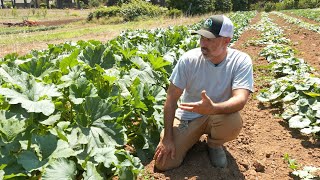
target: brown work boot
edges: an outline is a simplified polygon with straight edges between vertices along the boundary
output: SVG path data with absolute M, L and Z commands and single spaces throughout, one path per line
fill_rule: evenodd
M 227 161 L 226 154 L 223 148 L 221 147 L 223 146 L 218 146 L 220 147 L 216 147 L 214 148 L 208 147 L 209 154 L 209 158 L 211 163 L 214 167 L 224 168 L 227 167 Z

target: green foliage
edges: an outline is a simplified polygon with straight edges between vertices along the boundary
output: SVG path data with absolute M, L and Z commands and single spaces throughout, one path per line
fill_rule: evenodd
M 285 153 L 287 154 L 284 154 L 283 158 L 285 162 L 287 162 L 290 169 L 292 170 L 296 170 L 299 166 L 299 165 L 296 161 L 296 160 L 291 158 L 289 155 L 290 154 Z
M 286 9 L 294 9 L 295 7 L 295 0 L 283 0 L 281 3 L 283 4 L 283 8 Z
M 248 6 L 249 8 L 249 0 L 232 0 L 232 10 L 235 11 L 245 11 L 249 9 Z
M 186 14 L 188 15 L 201 14 L 209 13 L 214 11 L 215 9 L 215 0 L 190 0 L 186 2 L 185 0 L 171 0 L 167 1 L 167 3 L 170 8 L 175 8 L 181 10 Z
M 103 3 L 98 0 L 90 0 L 88 4 L 90 8 L 91 7 L 98 7 Z
M 320 0 L 299 0 L 298 4 L 298 8 L 301 9 L 313 8 L 317 8 L 320 7 Z
M 183 15 L 183 12 L 180 10 L 173 8 L 175 9 L 171 9 L 167 12 L 167 16 L 172 17 L 170 18 L 174 18 L 179 17 Z
M 4 2 L 4 6 L 7 8 L 12 8 L 12 3 L 7 1 L 8 2 Z
M 252 4 L 250 4 L 250 10 L 264 11 L 264 2 L 262 1 L 257 2 Z
M 139 17 L 157 17 L 163 14 L 164 14 L 167 9 L 162 8 L 158 6 L 156 6 L 142 0 L 133 0 L 129 3 L 123 4 L 121 7 L 121 14 L 124 19 L 124 20 L 129 21 L 137 19 Z
M 47 7 L 46 3 L 40 3 L 39 7 L 42 8 L 47 8 Z
M 265 3 L 264 11 L 266 12 L 270 12 L 276 10 L 276 4 L 272 2 L 269 2 Z
M 89 14 L 87 20 L 90 21 L 94 18 L 97 19 L 99 19 L 103 17 L 107 18 L 110 17 L 118 16 L 120 13 L 121 8 L 117 6 L 109 6 L 111 7 L 106 7 L 100 8 Z
M 146 17 L 156 17 L 160 16 L 164 14 L 168 11 L 166 8 L 164 8 L 157 6 L 151 4 L 142 0 L 134 0 L 132 1 L 124 4 L 120 7 L 121 6 L 113 6 L 100 8 L 93 12 L 88 15 L 87 20 L 90 21 L 94 19 L 99 19 L 103 17 L 105 18 L 116 17 L 121 17 L 126 21 L 137 20 L 135 19 Z
M 232 1 L 233 0 L 225 0 L 221 1 L 217 0 L 215 3 L 215 8 L 216 6 L 215 10 L 218 11 L 224 12 L 228 12 L 232 11 L 233 6 Z

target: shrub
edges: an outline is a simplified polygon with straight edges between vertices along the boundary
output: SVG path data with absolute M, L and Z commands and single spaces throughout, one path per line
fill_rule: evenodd
M 120 12 L 125 21 L 129 21 L 137 19 L 139 17 L 155 17 L 161 15 L 165 13 L 167 9 L 159 7 L 160 6 L 153 5 L 149 3 L 142 0 L 133 0 L 129 3 L 123 4 L 121 8 Z
M 87 18 L 88 21 L 90 21 L 94 18 L 99 19 L 103 17 L 107 17 L 106 18 L 119 16 L 125 20 L 126 21 L 137 20 L 135 19 L 146 17 L 156 17 L 165 14 L 168 10 L 167 8 L 163 8 L 144 1 L 142 0 L 133 0 L 129 3 L 123 4 L 121 7 L 117 6 L 113 6 L 100 8 L 95 11 L 90 13 Z
M 265 4 L 264 11 L 269 12 L 270 12 L 274 10 L 276 10 L 276 4 L 272 2 L 266 2 Z
M 183 12 L 180 10 L 173 8 L 175 9 L 171 9 L 168 11 L 167 12 L 166 14 L 168 17 L 175 18 L 183 15 Z
M 248 10 L 248 6 L 249 2 L 248 0 L 232 0 L 232 10 L 235 11 L 244 11 Z
M 12 3 L 10 2 L 4 2 L 4 6 L 7 8 L 12 8 Z
M 47 7 L 46 3 L 40 3 L 39 7 L 42 8 L 47 8 Z
M 294 9 L 295 7 L 295 0 L 283 0 L 282 2 L 284 10 L 285 9 Z
M 91 7 L 99 7 L 101 3 L 100 2 L 99 0 L 90 0 L 88 4 L 90 8 Z
M 226 12 L 230 12 L 232 9 L 232 4 L 231 0 L 225 0 L 221 1 L 217 0 L 215 6 L 217 11 Z
M 111 7 L 106 7 L 100 8 L 93 12 L 89 13 L 89 14 L 87 18 L 88 21 L 90 21 L 94 18 L 99 19 L 102 17 L 109 17 L 118 16 L 120 13 L 120 7 L 116 6 L 109 6 Z
M 319 7 L 320 3 L 320 0 L 299 0 L 298 7 L 298 8 L 303 9 L 310 8 L 314 8 Z
M 197 14 L 203 14 L 207 13 L 212 12 L 215 10 L 215 0 L 190 0 L 186 2 L 185 0 L 168 0 L 167 3 L 169 7 L 181 10 L 184 13 L 192 15 Z

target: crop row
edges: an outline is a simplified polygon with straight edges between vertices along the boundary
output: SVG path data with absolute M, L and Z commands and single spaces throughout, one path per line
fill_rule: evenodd
M 294 55 L 294 50 L 289 46 L 290 40 L 285 38 L 282 29 L 269 18 L 268 19 L 268 14 L 264 13 L 261 21 L 255 28 L 262 31 L 262 38 L 256 42 L 259 44 L 264 44 L 268 45 L 260 52 L 260 55 L 266 58 L 268 62 L 272 65 L 272 69 L 276 78 L 270 82 L 269 88 L 264 89 L 258 94 L 257 99 L 264 103 L 269 103 L 273 105 L 280 105 L 282 112 L 283 110 L 281 117 L 289 123 L 289 127 L 299 129 L 304 134 L 312 134 L 315 139 L 319 139 L 320 125 L 320 78 L 313 74 L 314 69 L 305 63 L 303 59 L 296 58 Z M 305 170 L 294 171 L 293 174 L 302 178 L 314 178 L 311 171 L 318 171 L 320 168 L 305 168 Z
M 315 32 L 320 33 L 320 25 L 315 24 L 311 24 L 303 21 L 299 19 L 289 16 L 280 12 L 271 12 L 273 13 L 280 17 L 284 18 L 288 23 L 294 24 L 304 28 Z
M 317 9 L 301 9 L 287 10 L 284 12 L 289 12 L 296 15 L 308 18 L 314 20 L 318 22 L 320 22 L 320 10 L 319 8 Z

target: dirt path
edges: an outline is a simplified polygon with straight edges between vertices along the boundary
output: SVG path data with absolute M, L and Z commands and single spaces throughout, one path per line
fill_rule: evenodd
M 286 36 L 286 38 L 290 39 L 292 43 L 291 47 L 295 49 L 297 53 L 296 57 L 301 58 L 302 58 L 310 65 L 317 69 L 317 72 L 320 73 L 320 53 L 319 49 L 320 45 L 320 34 L 316 32 L 308 30 L 304 28 L 288 23 L 282 18 L 279 17 L 275 15 L 270 15 L 270 18 L 272 18 L 274 22 L 280 25 L 280 28 L 284 29 L 284 33 Z
M 290 175 L 291 170 L 288 168 L 288 164 L 284 161 L 283 156 L 287 153 L 301 165 L 312 165 L 320 167 L 320 143 L 311 142 L 308 138 L 302 136 L 296 131 L 290 130 L 285 122 L 281 118 L 276 118 L 278 114 L 278 109 L 263 106 L 255 97 L 261 88 L 266 87 L 267 83 L 261 78 L 271 71 L 262 67 L 268 64 L 266 60 L 258 56 L 259 53 L 263 47 L 246 46 L 245 42 L 254 38 L 259 38 L 260 32 L 253 30 L 245 31 L 233 47 L 246 52 L 251 56 L 256 70 L 254 71 L 255 81 L 255 90 L 246 106 L 241 112 L 244 119 L 244 127 L 241 133 L 236 140 L 226 143 L 224 148 L 227 150 L 228 162 L 229 164 L 227 168 L 221 169 L 211 167 L 208 157 L 204 140 L 200 141 L 191 149 L 182 165 L 178 168 L 164 172 L 155 172 L 153 166 L 155 161 L 152 161 L 146 165 L 146 169 L 151 177 L 158 179 L 215 179 L 223 179 L 227 180 L 240 179 L 259 179 L 263 180 L 270 179 L 294 179 Z M 287 27 L 288 25 L 273 16 L 270 16 L 276 20 L 275 23 L 279 23 L 282 28 L 290 29 L 285 32 L 297 32 L 300 34 L 305 34 L 302 39 L 299 35 L 292 35 L 289 33 L 288 37 L 294 42 L 300 42 L 294 47 L 300 50 L 301 57 L 306 59 L 312 65 L 317 65 L 320 61 L 312 59 L 312 57 L 318 57 L 319 52 L 311 48 L 299 49 L 308 44 L 310 48 L 309 34 L 313 39 L 312 44 L 320 45 L 319 35 L 314 35 L 309 31 L 293 26 Z M 261 19 L 260 15 L 257 15 L 252 21 L 252 25 Z

